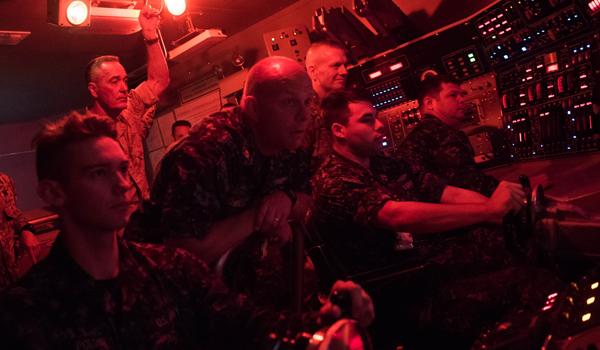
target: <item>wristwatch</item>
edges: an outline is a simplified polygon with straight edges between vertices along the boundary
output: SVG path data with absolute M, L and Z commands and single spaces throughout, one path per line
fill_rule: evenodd
M 159 37 L 157 36 L 156 38 L 152 39 L 148 39 L 144 38 L 144 41 L 147 45 L 151 45 L 157 43 L 159 41 Z
M 282 190 L 290 199 L 292 203 L 292 207 L 296 204 L 297 198 L 296 193 L 292 190 L 283 188 Z

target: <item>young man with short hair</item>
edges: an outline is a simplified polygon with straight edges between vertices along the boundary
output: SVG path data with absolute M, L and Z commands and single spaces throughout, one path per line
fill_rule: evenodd
M 75 113 L 57 123 L 45 127 L 35 140 L 37 146 L 36 163 L 39 181 L 38 192 L 41 198 L 56 209 L 62 222 L 62 228 L 49 255 L 0 296 L 0 349 L 153 349 L 256 348 L 268 340 L 268 333 L 283 334 L 287 329 L 293 333 L 315 326 L 316 314 L 295 315 L 259 310 L 252 306 L 243 295 L 233 295 L 210 274 L 206 265 L 187 252 L 149 244 L 137 244 L 123 240 L 116 235 L 127 224 L 129 203 L 128 190 L 130 186 L 128 172 L 129 161 L 116 140 L 114 123 L 111 119 L 92 115 L 83 117 Z M 353 303 L 353 315 L 366 327 L 373 318 L 371 300 L 356 284 L 338 283 L 336 288 L 349 293 Z M 339 316 L 340 309 L 328 303 L 320 310 L 323 317 Z

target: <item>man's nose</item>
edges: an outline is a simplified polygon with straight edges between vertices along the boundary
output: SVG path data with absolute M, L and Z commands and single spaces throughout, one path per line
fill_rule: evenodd
M 311 104 L 305 104 L 302 104 L 295 117 L 296 121 L 301 123 L 306 121 L 310 118 L 311 110 Z
M 126 82 L 125 81 L 121 81 L 120 87 L 120 91 L 124 91 L 126 92 L 128 91 L 128 87 Z
M 115 184 L 115 190 L 119 193 L 126 192 L 130 187 L 130 181 L 128 172 L 123 173 L 119 171 L 116 175 Z
M 384 125 L 383 124 L 379 119 L 380 118 L 376 118 L 375 125 L 375 130 L 379 133 L 383 133 L 384 129 Z
M 347 69 L 345 65 L 341 65 L 338 71 L 339 71 L 339 74 L 342 75 L 347 76 L 348 74 L 348 73 Z

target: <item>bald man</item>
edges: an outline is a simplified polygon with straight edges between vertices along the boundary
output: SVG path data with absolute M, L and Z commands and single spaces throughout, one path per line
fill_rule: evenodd
M 257 274 L 269 281 L 267 286 L 256 287 L 257 291 L 242 289 L 238 290 L 254 298 L 255 302 L 267 306 L 281 295 L 280 287 L 270 288 L 273 277 L 281 274 L 282 265 L 278 248 L 289 239 L 291 232 L 286 220 L 290 218 L 302 219 L 307 211 L 309 199 L 308 155 L 299 148 L 310 118 L 310 110 L 314 95 L 310 79 L 302 67 L 293 60 L 281 57 L 273 57 L 260 60 L 249 72 L 240 106 L 219 112 L 208 117 L 191 129 L 188 136 L 167 153 L 156 176 L 151 193 L 151 199 L 158 221 L 156 225 L 164 236 L 164 244 L 188 250 L 207 263 L 212 263 L 233 247 L 243 242 L 257 231 L 260 243 L 252 247 L 251 259 L 243 263 L 244 271 L 237 271 L 236 278 L 249 279 L 235 282 L 241 286 L 253 284 Z M 260 237 L 271 238 L 266 243 Z
M 345 86 L 348 74 L 347 68 L 348 62 L 345 52 L 345 47 L 337 42 L 329 40 L 324 40 L 313 44 L 308 50 L 306 58 L 306 63 L 307 71 L 311 79 L 312 86 L 315 92 L 315 96 L 311 113 L 311 122 L 308 128 L 303 145 L 308 151 L 311 156 L 311 176 L 318 170 L 324 159 L 328 156 L 331 151 L 331 141 L 320 112 L 319 107 L 320 101 L 324 98 L 332 91 L 346 87 Z

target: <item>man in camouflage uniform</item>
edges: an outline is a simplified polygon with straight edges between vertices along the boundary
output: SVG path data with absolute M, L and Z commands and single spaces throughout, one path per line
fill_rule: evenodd
M 315 96 L 311 110 L 311 121 L 308 126 L 305 138 L 303 142 L 303 147 L 307 148 L 308 152 L 311 157 L 311 178 L 331 151 L 331 141 L 319 109 L 320 102 L 326 95 L 332 91 L 345 87 L 348 74 L 347 69 L 348 61 L 345 52 L 345 47 L 337 42 L 329 40 L 325 40 L 313 43 L 307 52 L 306 61 L 306 65 L 307 71 L 311 79 L 313 88 L 315 92 Z
M 158 246 L 128 242 L 118 237 L 116 233 L 128 223 L 129 195 L 128 159 L 114 138 L 116 134 L 113 121 L 107 117 L 91 116 L 83 117 L 75 113 L 54 125 L 46 127 L 36 138 L 37 150 L 38 193 L 49 204 L 57 208 L 63 227 L 48 257 L 34 267 L 0 296 L 0 349 L 191 349 L 214 348 L 219 349 L 264 348 L 271 332 L 280 338 L 301 331 L 314 331 L 320 318 L 325 322 L 327 317 L 334 319 L 341 310 L 329 302 L 317 313 L 301 315 L 260 310 L 252 306 L 243 295 L 233 295 L 209 273 L 206 265 L 185 251 Z M 373 320 L 372 304 L 369 297 L 355 284 L 340 282 L 334 287 L 349 295 L 353 304 L 353 314 L 364 327 Z
M 436 75 L 426 78 L 421 84 L 418 99 L 422 115 L 422 119 L 412 131 L 408 134 L 399 151 L 399 156 L 409 163 L 413 171 L 417 173 L 431 173 L 443 179 L 447 180 L 449 185 L 471 190 L 482 194 L 487 197 L 491 196 L 500 182 L 491 175 L 487 175 L 481 170 L 477 168 L 474 158 L 475 154 L 468 138 L 464 132 L 459 130 L 460 122 L 465 118 L 465 93 L 454 78 L 442 75 Z
M 27 252 L 35 264 L 40 253 L 40 246 L 34 234 L 34 229 L 32 225 L 28 223 L 16 204 L 17 198 L 16 188 L 13 181 L 6 175 L 0 172 L 0 208 L 2 215 L 0 222 L 0 292 L 17 279 L 20 273 L 15 257 L 14 238 L 15 234 L 20 234 L 20 241 L 19 245 L 21 252 Z
M 160 47 L 156 30 L 159 18 L 157 10 L 153 9 L 150 5 L 146 5 L 140 12 L 139 20 L 148 54 L 148 79 L 137 87 L 128 92 L 127 73 L 116 56 L 101 56 L 91 61 L 86 68 L 86 80 L 89 91 L 93 98 L 89 111 L 98 115 L 108 116 L 115 120 L 117 125 L 117 139 L 130 160 L 129 174 L 131 181 L 130 196 L 132 200 L 130 211 L 134 211 L 139 207 L 142 200 L 148 198 L 148 182 L 146 176 L 143 149 L 143 141 L 147 136 L 152 125 L 155 114 L 158 97 L 167 87 L 169 83 L 169 73 L 165 58 Z
M 517 263 L 506 251 L 498 231 L 483 232 L 477 229 L 461 235 L 446 231 L 487 221 L 499 220 L 512 210 L 520 209 L 525 197 L 520 185 L 503 181 L 489 199 L 476 192 L 449 186 L 434 175 L 425 173 L 415 176 L 401 160 L 378 155 L 382 148 L 383 128 L 368 92 L 355 89 L 345 89 L 333 92 L 320 103 L 324 118 L 333 135 L 333 151 L 313 179 L 313 202 L 311 206 L 311 219 L 327 243 L 352 273 L 362 272 L 409 261 L 414 258 L 431 264 L 406 284 L 396 284 L 382 293 L 382 299 L 375 298 L 378 315 L 396 325 L 403 319 L 408 329 L 434 325 L 467 333 L 470 340 L 482 325 L 491 326 L 497 319 L 483 313 L 488 308 L 493 309 L 492 316 L 497 316 L 497 310 L 504 310 L 506 305 L 521 298 L 538 301 L 545 297 L 542 292 L 530 298 L 522 296 L 531 289 L 520 287 L 534 279 L 526 273 L 504 269 Z M 554 278 L 536 270 L 534 277 L 544 281 L 555 282 Z M 401 319 L 397 316 L 399 310 L 403 310 Z
M 271 305 L 283 300 L 284 293 L 280 247 L 290 238 L 291 230 L 286 220 L 290 218 L 304 219 L 309 201 L 308 155 L 299 148 L 308 123 L 313 94 L 310 79 L 302 67 L 292 60 L 280 57 L 261 60 L 249 72 L 240 107 L 223 110 L 204 119 L 190 130 L 189 135 L 170 150 L 163 159 L 151 192 L 153 218 L 158 220 L 156 225 L 165 237 L 165 244 L 188 250 L 207 263 L 213 263 L 229 250 L 245 241 L 256 231 L 260 237 L 270 236 L 272 240 L 267 243 L 261 238 L 254 241 L 247 256 L 243 259 L 230 287 L 246 294 L 261 305 Z

